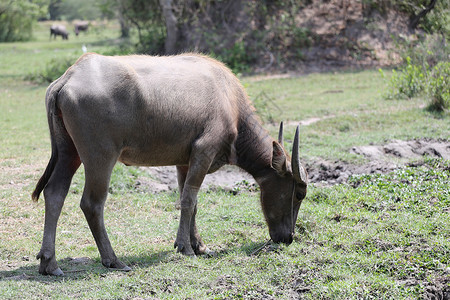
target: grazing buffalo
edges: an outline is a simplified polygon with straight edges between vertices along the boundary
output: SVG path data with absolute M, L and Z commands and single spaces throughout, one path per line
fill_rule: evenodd
M 105 229 L 103 214 L 111 173 L 117 161 L 130 165 L 156 166 L 175 165 L 177 169 L 180 194 L 181 218 L 174 246 L 184 255 L 204 254 L 209 251 L 201 239 L 196 227 L 197 195 L 205 175 L 215 171 L 225 164 L 235 164 L 253 175 L 261 189 L 261 203 L 271 238 L 275 242 L 292 243 L 299 206 L 307 193 L 307 174 L 299 159 L 298 149 L 299 145 L 298 128 L 294 138 L 292 160 L 283 147 L 282 125 L 277 141 L 272 139 L 261 124 L 239 80 L 221 63 L 209 57 L 196 54 L 186 54 L 168 57 L 134 56 L 121 56 L 111 57 L 88 53 L 83 56 L 46 90 L 46 104 L 52 151 L 50 160 L 32 195 L 36 202 L 43 190 L 45 198 L 45 221 L 42 247 L 37 256 L 40 261 L 39 272 L 43 274 L 63 275 L 55 257 L 55 236 L 58 219 L 73 176 L 82 162 L 85 169 L 85 185 L 80 205 L 95 239 L 104 266 L 121 270 L 131 270 L 116 257 Z
M 77 36 L 78 36 L 80 31 L 87 31 L 89 26 L 89 22 L 87 21 L 78 21 L 74 23 L 74 31 L 76 35 Z
M 68 40 L 68 36 L 69 34 L 64 25 L 52 25 L 50 29 L 50 40 L 53 34 L 55 39 L 56 39 L 56 36 L 59 35 L 63 38 L 62 39 Z

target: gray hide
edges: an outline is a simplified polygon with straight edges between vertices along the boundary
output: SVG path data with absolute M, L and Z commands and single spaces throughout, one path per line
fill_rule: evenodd
M 95 54 L 86 54 L 79 59 L 63 76 L 51 84 L 47 91 L 46 103 L 52 146 L 52 157 L 32 196 L 36 201 L 43 189 L 45 198 L 45 216 L 44 235 L 41 250 L 37 257 L 41 259 L 40 270 L 42 274 L 62 275 L 55 258 L 55 242 L 56 224 L 73 176 L 82 162 L 85 169 L 85 187 L 80 204 L 95 239 L 104 265 L 111 268 L 130 270 L 115 255 L 107 235 L 103 220 L 103 212 L 112 170 L 117 161 L 130 165 L 154 166 L 167 165 L 177 166 L 180 195 L 181 216 L 175 246 L 179 252 L 188 255 L 200 254 L 209 252 L 197 231 L 195 220 L 197 209 L 197 194 L 206 174 L 216 170 L 225 164 L 236 164 L 254 176 L 261 188 L 261 204 L 269 229 L 270 236 L 274 242 L 291 243 L 298 211 L 302 200 L 306 196 L 307 176 L 298 158 L 298 127 L 296 133 L 294 155 L 296 161 L 291 160 L 281 144 L 270 137 L 259 121 L 238 79 L 222 64 L 208 57 L 194 54 L 165 57 L 138 56 L 108 57 Z M 280 129 L 280 142 L 283 135 Z

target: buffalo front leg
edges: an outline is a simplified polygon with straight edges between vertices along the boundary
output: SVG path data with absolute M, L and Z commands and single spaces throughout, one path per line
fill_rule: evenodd
M 115 161 L 114 162 L 104 163 L 97 163 L 90 165 L 85 164 L 86 182 L 85 187 L 80 205 L 85 216 L 96 243 L 101 256 L 102 264 L 106 267 L 126 271 L 132 270 L 116 257 L 107 234 L 104 223 L 104 206 L 107 196 L 110 177 Z
M 195 215 L 197 203 L 197 196 L 199 189 L 199 187 L 189 185 L 185 183 L 183 190 L 180 206 L 181 213 L 180 222 L 178 230 L 177 237 L 174 246 L 178 250 L 176 251 L 189 256 L 194 256 L 195 254 L 193 243 L 196 244 L 195 237 L 191 238 L 191 234 L 192 224 L 195 223 Z
M 180 201 L 181 214 L 177 237 L 174 246 L 177 247 L 177 252 L 187 255 L 201 254 L 206 248 L 201 239 L 197 231 L 195 220 L 195 216 L 197 211 L 197 196 L 201 185 L 208 171 L 214 156 L 214 152 L 207 148 L 202 149 L 200 140 L 194 147 L 187 172 Z M 179 182 L 180 188 L 182 184 Z
M 80 160 L 74 149 L 63 151 L 65 149 L 60 148 L 58 152 L 58 156 L 56 164 L 51 176 L 44 190 L 45 206 L 45 216 L 43 240 L 41 248 L 36 258 L 41 260 L 40 261 L 39 273 L 46 275 L 54 275 L 59 276 L 64 274 L 58 266 L 56 261 L 55 252 L 55 243 L 57 223 L 66 197 L 69 189 L 72 178 L 76 171 L 80 165 Z
M 196 255 L 204 254 L 207 253 L 211 253 L 202 241 L 198 233 L 195 220 L 195 216 L 197 212 L 197 206 L 196 204 L 191 218 L 190 225 L 190 243 L 193 250 Z M 181 209 L 181 200 L 186 179 L 189 168 L 188 166 L 177 166 L 177 176 L 179 188 L 180 197 L 177 201 L 175 205 L 177 209 Z
M 200 236 L 198 232 L 195 219 L 197 211 L 197 205 L 195 205 L 194 211 L 192 216 L 190 226 L 191 224 L 190 231 L 190 239 L 191 245 L 196 255 L 203 255 L 201 254 L 213 255 L 214 253 L 205 245 Z
M 187 174 L 189 167 L 187 166 L 176 166 L 177 172 L 177 178 L 179 190 L 180 197 L 177 200 L 175 204 L 175 208 L 178 209 L 182 208 L 181 207 L 181 200 L 185 182 L 186 180 Z

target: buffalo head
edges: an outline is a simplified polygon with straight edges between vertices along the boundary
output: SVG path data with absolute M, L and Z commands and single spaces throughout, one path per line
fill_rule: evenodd
M 278 141 L 273 141 L 273 152 L 271 168 L 266 170 L 266 174 L 260 179 L 261 193 L 261 203 L 265 218 L 269 228 L 270 237 L 274 242 L 290 244 L 293 240 L 295 225 L 299 209 L 302 201 L 305 197 L 307 192 L 307 183 L 308 179 L 306 171 L 300 162 L 299 157 L 299 127 L 297 127 L 293 145 L 292 160 L 283 148 L 283 125 L 281 122 Z

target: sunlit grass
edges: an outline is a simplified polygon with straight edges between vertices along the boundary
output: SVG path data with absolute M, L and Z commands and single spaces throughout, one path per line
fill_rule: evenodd
M 353 176 L 348 184 L 325 187 L 310 186 L 308 195 L 300 210 L 294 243 L 289 246 L 269 245 L 251 255 L 270 238 L 260 207 L 258 194 L 242 191 L 237 196 L 224 192 L 201 192 L 199 196 L 198 227 L 204 241 L 218 256 L 189 258 L 176 253 L 173 247 L 179 220 L 179 211 L 174 206 L 178 192 L 152 194 L 136 182 L 149 176 L 145 170 L 121 165 L 115 167 L 105 211 L 105 220 L 109 236 L 117 255 L 133 269 L 128 273 L 115 272 L 103 268 L 94 241 L 79 205 L 84 183 L 84 172 L 82 166 L 75 176 L 58 224 L 56 248 L 58 263 L 67 274 L 63 279 L 38 275 L 38 262 L 34 258 L 40 247 L 44 217 L 44 200 L 33 204 L 30 195 L 50 156 L 50 145 L 44 104 L 45 86 L 23 81 L 23 77 L 39 68 L 55 56 L 81 53 L 81 45 L 87 43 L 90 49 L 102 51 L 114 47 L 108 42 L 117 38 L 114 28 L 63 41 L 48 41 L 47 24 L 41 24 L 33 42 L 0 44 L 0 238 L 0 298 L 40 299 L 45 298 L 93 298 L 226 299 L 240 298 L 249 299 L 335 298 L 339 299 L 364 298 L 414 299 L 422 297 L 427 287 L 444 286 L 449 290 L 450 226 L 449 166 L 448 161 L 426 158 L 423 165 L 417 168 L 407 167 L 389 174 Z M 256 81 L 252 78 L 242 79 L 253 100 L 262 92 L 267 94 L 275 122 L 285 120 L 286 147 L 290 148 L 296 122 L 318 117 L 318 121 L 301 127 L 301 155 L 307 162 L 319 157 L 331 160 L 344 160 L 357 162 L 361 159 L 348 151 L 352 146 L 382 143 L 390 139 L 447 138 L 450 127 L 448 115 L 435 115 L 423 110 L 423 99 L 404 101 L 386 101 L 381 99 L 382 80 L 375 70 L 357 72 L 314 74 L 291 78 Z M 265 125 L 275 137 L 278 125 L 266 121 Z M 69 259 L 86 257 L 80 264 Z

